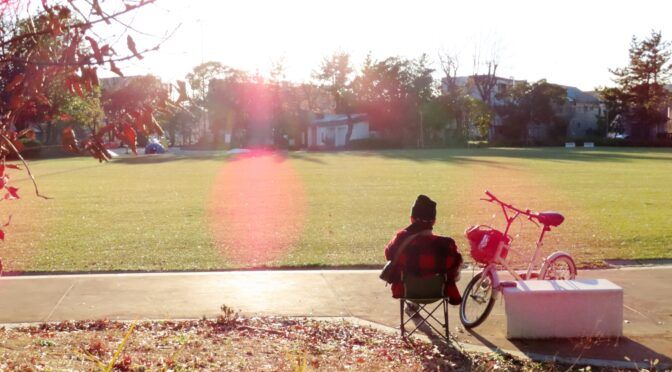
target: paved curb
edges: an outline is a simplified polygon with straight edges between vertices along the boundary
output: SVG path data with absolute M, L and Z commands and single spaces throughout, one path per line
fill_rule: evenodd
M 19 273 L 9 272 L 5 272 L 0 275 L 0 280 L 25 279 L 54 278 L 67 277 L 108 277 L 112 276 L 116 277 L 123 276 L 157 276 L 164 275 L 168 276 L 191 275 L 197 276 L 223 273 L 240 272 L 260 273 L 267 272 L 304 273 L 313 273 L 321 271 L 326 272 L 358 272 L 356 273 L 366 272 L 379 273 L 382 266 L 380 264 L 380 268 L 364 267 L 359 268 L 345 267 L 347 268 L 331 267 L 307 267 L 303 268 L 299 267 L 281 267 L 230 269 L 197 270 L 153 271 L 89 271 L 79 272 L 74 271 L 59 272 L 23 272 Z M 666 264 L 661 265 L 621 266 L 613 266 L 598 268 L 593 268 L 579 269 L 579 272 L 586 271 L 629 271 L 650 270 L 671 269 L 672 265 Z M 461 273 L 478 273 L 482 269 L 469 267 L 461 269 Z

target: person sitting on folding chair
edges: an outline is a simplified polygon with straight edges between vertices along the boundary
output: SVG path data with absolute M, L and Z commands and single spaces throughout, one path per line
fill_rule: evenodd
M 385 258 L 395 262 L 392 273 L 392 297 L 397 298 L 403 298 L 405 294 L 403 275 L 410 274 L 416 277 L 429 277 L 440 274 L 445 276 L 444 295 L 449 298 L 448 302 L 452 305 L 460 305 L 462 298 L 455 283 L 459 280 L 459 274 L 462 261 L 462 257 L 453 238 L 434 235 L 432 231 L 436 218 L 436 203 L 425 195 L 419 195 L 416 200 L 411 210 L 411 225 L 398 232 L 385 248 Z

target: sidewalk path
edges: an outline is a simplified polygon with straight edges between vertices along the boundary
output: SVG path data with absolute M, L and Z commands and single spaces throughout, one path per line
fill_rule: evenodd
M 113 274 L 0 277 L 0 323 L 18 323 L 105 318 L 122 320 L 145 319 L 170 319 L 212 317 L 217 316 L 223 303 L 245 314 L 259 314 L 293 316 L 354 317 L 398 328 L 399 305 L 378 277 L 378 270 L 305 270 L 301 271 L 245 271 L 185 273 Z M 585 340 L 549 341 L 510 341 L 505 338 L 505 320 L 502 300 L 498 302 L 489 318 L 472 332 L 461 330 L 457 306 L 450 309 L 451 330 L 461 342 L 495 348 L 539 354 L 639 362 L 658 359 L 665 364 L 672 363 L 672 266 L 662 267 L 580 271 L 579 278 L 603 278 L 611 280 L 624 288 L 624 337 L 619 340 L 589 342 Z M 471 271 L 464 271 L 460 285 L 465 286 L 471 276 Z

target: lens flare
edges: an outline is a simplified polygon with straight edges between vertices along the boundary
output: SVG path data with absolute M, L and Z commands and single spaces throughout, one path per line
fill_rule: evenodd
M 306 208 L 306 200 L 302 182 L 292 165 L 282 154 L 266 150 L 255 150 L 248 153 L 237 155 L 226 163 L 217 175 L 209 208 L 211 226 L 216 244 L 222 254 L 234 264 L 253 267 L 270 264 L 280 259 L 295 246 L 302 232 Z

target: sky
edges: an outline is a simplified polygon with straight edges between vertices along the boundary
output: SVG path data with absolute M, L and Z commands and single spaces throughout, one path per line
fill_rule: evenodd
M 235 68 L 267 75 L 274 62 L 282 61 L 288 79 L 297 82 L 308 81 L 325 56 L 338 52 L 349 52 L 355 67 L 359 67 L 368 53 L 377 59 L 395 56 L 415 58 L 425 53 L 436 62 L 440 51 L 458 55 L 460 63 L 459 75 L 473 74 L 473 57 L 479 50 L 482 58 L 495 54 L 499 63 L 498 76 L 534 81 L 544 78 L 553 83 L 575 86 L 583 90 L 592 90 L 596 87 L 613 85 L 609 68 L 624 67 L 628 62 L 628 49 L 632 36 L 646 37 L 654 30 L 662 31 L 664 39 L 672 41 L 672 1 L 640 0 L 626 3 L 597 0 L 532 1 L 522 0 L 497 1 L 475 0 L 470 1 L 322 0 L 288 0 L 284 1 L 244 0 L 157 0 L 157 3 L 123 19 L 138 31 L 131 31 L 140 49 L 153 46 L 175 30 L 174 34 L 162 44 L 160 50 L 149 54 L 141 61 L 134 60 L 124 66 L 125 74 L 154 74 L 167 81 L 182 79 L 195 66 L 204 61 L 214 60 Z

